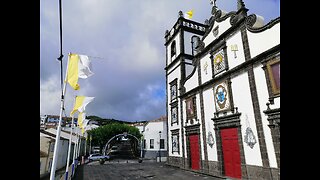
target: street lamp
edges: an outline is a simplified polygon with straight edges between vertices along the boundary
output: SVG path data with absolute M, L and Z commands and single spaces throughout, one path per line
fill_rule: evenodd
M 159 131 L 159 162 L 161 162 L 161 150 L 160 152 L 161 146 L 161 131 Z

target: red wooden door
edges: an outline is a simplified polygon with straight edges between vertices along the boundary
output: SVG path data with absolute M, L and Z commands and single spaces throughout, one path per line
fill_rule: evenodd
M 198 170 L 200 169 L 200 162 L 199 145 L 199 139 L 198 135 L 190 135 L 189 137 L 190 147 L 191 165 L 191 169 Z
M 226 129 L 222 129 L 221 131 L 222 145 L 224 164 L 225 170 L 225 176 L 237 178 L 241 178 L 241 165 L 240 152 L 238 140 L 238 132 L 237 128 L 230 128 Z

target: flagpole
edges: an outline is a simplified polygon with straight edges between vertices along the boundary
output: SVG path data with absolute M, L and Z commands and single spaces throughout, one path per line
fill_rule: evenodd
M 58 157 L 59 149 L 59 144 L 61 129 L 62 119 L 62 115 L 64 107 L 64 97 L 66 90 L 66 84 L 68 68 L 68 65 L 67 65 L 65 78 L 65 82 L 63 82 L 63 89 L 61 97 L 60 115 L 59 120 L 59 121 L 56 134 L 55 146 L 54 147 L 53 159 L 52 166 L 50 174 L 50 180 L 54 180 L 55 178 L 55 174 L 57 161 Z
M 71 151 L 72 137 L 74 120 L 74 114 L 72 114 L 72 120 L 70 133 L 69 144 L 68 150 L 67 163 L 66 167 L 65 180 L 68 180 L 68 173 L 70 160 L 70 156 L 71 152 L 69 151 Z
M 85 140 L 85 145 L 84 156 L 86 156 L 86 152 L 87 140 L 87 136 Z
M 75 164 L 76 151 L 77 147 L 77 142 L 78 138 L 77 137 L 77 133 L 75 124 L 73 124 L 74 128 L 75 128 L 76 140 L 74 147 L 73 158 L 72 169 L 71 176 L 75 175 L 74 174 Z
M 89 138 L 90 142 L 90 145 L 89 154 L 93 153 L 92 152 L 91 147 L 92 135 L 90 135 L 90 140 Z
M 81 139 L 81 135 L 79 132 L 79 144 L 78 149 L 79 147 L 78 152 L 78 158 L 80 162 L 81 162 L 81 159 L 79 158 L 81 154 L 80 152 L 81 148 L 81 143 L 82 137 Z M 81 164 L 81 163 L 80 163 L 80 164 Z

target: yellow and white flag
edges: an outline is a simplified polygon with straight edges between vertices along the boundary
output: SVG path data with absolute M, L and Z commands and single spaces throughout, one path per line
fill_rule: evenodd
M 88 56 L 84 55 L 74 54 L 69 54 L 68 67 L 67 74 L 67 78 L 66 80 L 70 85 L 73 89 L 78 90 L 80 89 L 80 87 L 78 83 L 78 78 L 86 79 L 94 74 L 91 70 L 91 60 L 89 60 Z
M 87 125 L 89 121 L 89 120 L 84 118 L 87 116 L 83 116 L 82 122 L 81 125 L 79 125 L 81 129 L 82 134 L 84 134 L 86 130 Z
M 83 126 L 83 121 L 84 121 L 86 117 L 86 113 L 84 112 L 80 112 L 78 115 L 78 119 L 77 123 L 81 129 Z
M 93 101 L 94 97 L 78 96 L 76 96 L 75 104 L 73 109 L 70 114 L 71 116 L 76 112 L 78 111 L 79 113 L 84 112 L 86 107 L 89 103 Z
M 191 10 L 185 13 L 185 17 L 188 19 L 192 19 L 193 15 L 193 10 Z

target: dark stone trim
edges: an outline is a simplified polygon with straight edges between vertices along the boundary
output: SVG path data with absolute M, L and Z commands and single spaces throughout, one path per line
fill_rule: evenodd
M 260 110 L 259 102 L 256 85 L 253 68 L 253 64 L 251 64 L 248 68 L 248 77 L 250 90 L 252 101 L 253 110 L 256 123 L 257 132 L 261 155 L 263 167 L 270 167 L 269 162 L 268 154 L 265 139 L 261 115 Z M 239 29 L 241 29 L 241 35 L 244 49 L 245 61 L 247 61 L 251 59 L 249 44 L 245 26 L 243 26 Z
M 257 62 L 261 62 L 264 58 L 276 52 L 279 52 L 280 48 L 280 45 L 278 45 L 264 52 L 249 60 L 247 60 L 243 63 L 231 69 L 224 73 L 219 76 L 217 76 L 210 80 L 189 91 L 182 94 L 179 96 L 182 98 L 200 90 L 201 89 L 205 89 L 212 86 L 212 84 L 221 79 L 232 76 L 234 74 L 236 74 L 243 69 L 245 69 Z
M 169 66 L 168 65 L 168 60 L 169 62 L 168 55 L 168 47 L 167 45 L 165 49 L 166 59 L 166 63 L 165 67 Z
M 191 99 L 193 107 L 194 115 L 193 115 L 188 114 L 188 112 L 186 112 L 186 126 L 188 122 L 189 122 L 189 120 L 192 125 L 197 122 L 198 124 L 199 122 L 199 121 L 197 113 L 198 112 L 197 108 L 197 104 L 196 100 L 197 98 L 195 93 L 193 96 L 190 96 L 184 99 L 186 100 L 185 102 L 187 105 L 187 101 Z
M 174 101 L 169 104 L 171 106 L 178 106 L 178 101 Z
M 177 62 L 182 60 L 183 59 L 192 59 L 195 57 L 193 56 L 188 54 L 182 53 L 180 53 L 171 63 L 164 68 L 166 70 L 168 70 L 174 66 Z
M 181 28 L 180 30 L 180 34 L 179 32 L 180 40 L 180 54 L 183 53 L 181 54 L 185 54 L 184 47 L 184 32 Z M 184 62 L 185 62 L 183 57 L 182 56 L 180 68 L 181 74 L 180 73 L 181 77 L 182 82 L 186 77 L 186 71 Z M 182 86 L 180 83 L 180 87 Z
M 227 84 L 228 93 L 229 91 L 228 98 L 230 99 L 229 103 L 230 101 L 230 108 L 223 110 L 218 111 L 217 106 L 216 109 L 216 113 L 213 114 L 215 115 L 213 116 L 218 117 L 220 113 L 226 113 L 230 111 L 233 113 L 234 113 L 234 105 L 232 92 L 231 83 L 231 78 L 229 77 L 228 76 L 226 80 L 217 81 L 215 85 L 219 85 L 217 84 L 224 82 Z M 213 92 L 214 98 L 215 96 L 215 92 Z M 215 86 L 212 90 L 214 91 Z
M 219 170 L 221 176 L 225 175 L 224 163 L 222 146 L 221 129 L 230 128 L 237 128 L 238 132 L 238 141 L 240 153 L 241 167 L 242 178 L 247 178 L 247 172 L 245 166 L 246 163 L 245 158 L 243 145 L 241 128 L 240 119 L 241 114 L 237 111 L 232 114 L 219 117 L 212 118 L 211 120 L 213 120 L 215 128 L 214 128 L 216 136 L 217 149 L 218 159 L 218 172 Z
M 238 8 L 237 8 L 238 10 L 235 15 L 231 16 L 230 20 L 230 24 L 233 26 L 238 26 L 238 23 L 245 19 L 247 17 L 247 13 L 249 9 L 245 8 L 244 4 L 240 5 L 239 3 L 240 3 L 238 0 Z M 243 3 L 242 1 L 241 3 Z
M 191 32 L 195 34 L 197 34 L 203 36 L 205 32 L 199 29 L 202 28 L 207 29 L 208 25 L 202 24 L 198 22 L 193 21 L 188 19 L 182 18 L 184 17 L 179 17 L 177 21 L 174 25 L 173 27 L 174 31 L 171 37 L 169 31 L 165 35 L 165 45 L 166 45 L 171 42 L 179 31 L 180 30 Z M 184 25 L 185 22 L 191 26 Z M 196 28 L 190 27 L 192 26 L 196 26 Z
M 197 68 L 197 64 L 196 67 L 195 65 L 191 73 L 186 77 L 182 83 L 183 85 L 184 87 L 184 85 L 188 79 L 190 79 L 194 74 Z
M 179 130 L 181 129 L 174 129 L 176 130 L 171 130 L 171 144 L 173 139 L 172 136 L 177 135 L 178 137 L 177 142 L 178 140 L 179 145 L 178 143 L 178 153 L 179 155 L 181 150 L 180 147 L 180 138 L 179 133 L 180 135 Z M 173 146 L 171 149 L 172 154 L 174 152 L 175 152 L 177 151 L 173 151 Z
M 249 15 L 246 19 L 245 25 L 248 31 L 249 31 L 253 33 L 257 33 L 262 32 L 266 30 L 271 28 L 278 23 L 280 23 L 280 17 L 277 18 L 272 20 L 268 23 L 265 25 L 261 27 L 257 28 L 252 27 L 256 21 L 256 19 L 257 19 L 255 14 L 251 14 L 253 15 Z
M 168 104 L 169 100 L 168 99 L 168 92 L 167 94 L 168 90 L 168 75 L 166 75 L 166 121 L 167 135 L 169 134 L 169 129 L 168 114 L 168 106 L 169 108 Z M 167 148 L 169 151 L 169 143 L 167 139 Z M 169 152 L 167 157 L 168 158 L 169 156 Z M 166 54 L 167 52 L 167 47 L 166 49 Z M 144 132 L 144 128 L 143 126 L 143 130 Z M 178 97 L 178 94 L 177 95 Z
M 184 169 L 185 165 L 185 155 L 186 157 L 185 153 L 184 148 L 185 150 L 184 143 L 184 132 L 183 128 L 184 124 L 183 117 L 183 101 L 180 97 L 180 116 L 181 128 L 180 126 L 181 132 L 181 137 L 180 135 L 181 139 L 182 155 L 182 166 Z
M 167 46 L 175 37 L 178 33 L 180 28 L 181 28 L 181 23 L 183 22 L 179 19 L 181 19 L 184 17 L 179 17 L 176 22 L 173 26 L 173 27 L 170 31 L 173 29 L 174 29 L 174 31 L 172 35 L 170 37 L 170 33 L 169 30 L 167 34 L 166 32 L 164 39 L 165 37 L 165 44 L 163 45 Z
M 178 102 L 176 101 L 171 105 L 170 103 L 171 107 L 171 115 L 170 113 L 171 120 L 171 127 L 174 123 L 175 124 L 179 125 L 179 121 L 178 117 L 179 119 L 178 108 Z M 176 117 L 177 115 L 176 120 L 177 118 L 176 122 L 172 122 L 172 109 L 176 109 Z
M 270 77 L 271 76 L 269 70 L 268 72 L 268 67 L 271 63 L 276 62 L 280 62 L 280 54 L 276 54 L 272 56 L 271 56 L 267 59 L 261 62 L 263 66 L 262 69 L 264 70 L 266 79 L 268 92 L 269 98 L 269 100 L 270 104 L 274 104 L 274 99 L 278 97 L 280 97 L 280 92 L 275 93 L 272 87 L 272 81 Z
M 268 107 L 267 110 L 263 111 L 268 117 L 267 120 L 269 121 L 269 125 L 268 125 L 271 131 L 272 138 L 275 152 L 277 162 L 279 169 L 280 167 L 280 108 L 274 109 L 270 109 L 268 105 Z
M 212 78 L 213 78 L 219 74 L 220 74 L 228 70 L 229 69 L 228 65 L 227 50 L 226 42 L 223 38 L 223 40 L 216 44 L 212 49 L 214 49 L 214 51 L 211 50 L 210 53 L 210 57 L 209 57 L 211 61 L 212 74 Z M 224 57 L 225 69 L 215 74 L 214 71 L 214 61 L 213 56 L 221 50 L 223 50 L 224 54 Z
M 209 170 L 208 174 L 222 178 L 226 179 L 224 177 L 224 176 L 221 175 L 221 171 L 219 169 L 219 165 L 220 163 L 216 161 L 208 161 L 208 169 L 209 167 L 208 172 Z
M 199 52 L 195 55 L 195 58 L 200 59 L 204 56 L 210 52 L 210 49 L 215 49 L 215 47 L 219 46 L 221 46 L 217 44 L 226 40 L 225 39 L 234 33 L 239 27 L 237 26 L 232 26 L 220 35 L 214 40 Z M 243 22 L 242 21 L 240 22 L 239 23 L 239 24 Z
M 200 98 L 200 116 L 202 128 L 202 137 L 204 153 L 204 162 L 201 158 L 201 166 L 204 173 L 209 173 L 208 155 L 207 148 L 206 128 L 205 117 L 204 104 L 203 95 L 203 91 L 201 90 L 199 94 Z M 201 71 L 202 69 L 200 65 L 200 61 L 197 61 L 198 71 L 198 80 L 199 84 L 202 84 L 201 75 Z M 201 154 L 201 151 L 200 152 Z
M 231 16 L 236 14 L 236 11 L 232 11 L 221 17 L 221 13 L 222 13 L 221 10 L 218 10 L 218 14 L 219 12 L 220 14 L 218 17 L 216 17 L 215 21 L 220 23 L 220 22 L 224 21 L 228 18 L 231 17 Z
M 169 156 L 168 155 L 167 162 L 166 164 L 171 166 L 180 167 L 178 168 L 182 167 L 182 158 L 181 157 Z
M 205 173 L 209 173 L 208 155 L 207 148 L 207 140 L 206 136 L 207 136 L 206 130 L 205 115 L 204 106 L 203 93 L 204 92 L 200 91 L 200 106 L 201 120 L 202 130 L 202 134 L 204 154 L 204 162 L 202 164 L 203 169 Z M 200 76 L 199 78 L 201 78 Z
M 232 16 L 236 14 L 236 12 L 234 11 L 232 11 L 221 17 L 221 10 L 218 10 L 216 11 L 217 15 L 215 14 L 214 13 L 212 17 L 211 15 L 210 22 L 209 20 L 210 24 L 208 28 L 207 28 L 205 33 L 202 38 L 203 41 L 211 31 L 215 23 L 215 21 L 220 23 L 221 22 Z M 213 12 L 213 9 L 212 10 Z
M 178 78 L 176 78 L 169 83 L 170 85 L 170 103 L 171 101 L 170 105 L 177 101 L 178 95 L 178 82 L 177 84 Z M 176 86 L 176 97 L 172 99 L 171 92 L 172 86 L 176 85 L 174 86 Z
M 204 169 L 204 168 L 201 162 L 202 158 L 201 147 L 201 141 L 200 126 L 199 124 L 195 124 L 197 125 L 185 126 L 186 138 L 186 146 L 187 154 L 186 163 L 186 167 L 189 169 L 191 169 L 191 162 L 190 151 L 190 147 L 189 136 L 192 135 L 198 135 L 199 149 L 198 148 L 200 157 L 200 160 L 199 158 L 200 171 L 203 171 Z
M 248 174 L 247 179 L 250 180 L 262 180 L 260 179 L 280 180 L 280 169 L 276 168 L 265 167 L 250 165 L 246 164 L 248 165 L 243 166 L 247 169 Z
M 178 68 L 179 68 L 182 63 L 179 64 L 175 67 L 169 72 L 168 73 L 168 69 L 166 75 L 168 76 L 169 75 L 173 72 Z

